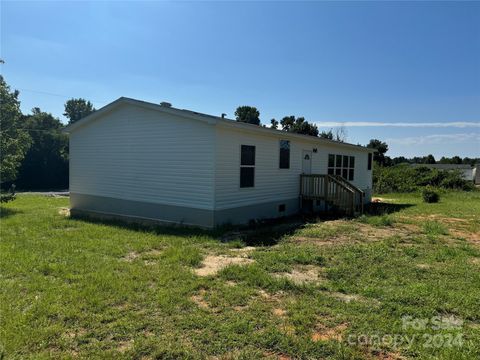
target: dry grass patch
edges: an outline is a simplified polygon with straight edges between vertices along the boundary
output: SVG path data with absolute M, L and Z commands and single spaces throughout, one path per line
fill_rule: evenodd
M 286 316 L 287 312 L 287 311 L 281 308 L 276 308 L 272 309 L 273 316 L 274 315 L 278 317 L 282 317 L 282 318 Z
M 69 217 L 70 215 L 70 209 L 66 207 L 60 207 L 58 211 L 58 214 L 62 216 Z
M 344 333 L 348 327 L 347 323 L 343 323 L 331 328 L 326 327 L 323 325 L 318 325 L 311 337 L 311 340 L 315 342 L 322 341 L 329 341 L 331 340 L 342 341 Z
M 124 341 L 119 343 L 117 347 L 117 351 L 121 353 L 124 353 L 128 351 L 133 348 L 134 344 L 134 340 L 127 340 L 129 341 Z
M 140 256 L 140 254 L 134 251 L 130 251 L 129 253 L 120 259 L 126 262 L 132 262 Z
M 476 232 L 472 232 L 461 230 L 454 230 L 450 229 L 450 234 L 454 236 L 455 238 L 464 239 L 470 243 L 475 246 L 480 246 L 480 233 Z
M 212 308 L 209 303 L 205 300 L 206 290 L 204 289 L 200 289 L 200 291 L 196 294 L 191 296 L 191 301 L 195 303 L 198 307 L 207 310 L 212 310 Z
M 312 265 L 306 265 L 300 266 L 300 265 L 294 267 L 291 272 L 287 273 L 278 273 L 274 274 L 275 277 L 280 278 L 285 278 L 291 281 L 296 284 L 319 283 L 322 279 L 322 275 L 321 277 L 322 270 L 320 267 Z
M 242 256 L 233 257 L 225 255 L 207 255 L 202 262 L 201 267 L 194 270 L 195 274 L 199 276 L 209 276 L 217 274 L 221 270 L 226 267 L 232 265 L 245 265 L 250 264 L 255 261 Z
M 327 295 L 332 297 L 343 302 L 348 303 L 355 301 L 359 302 L 368 303 L 374 306 L 376 306 L 380 305 L 380 301 L 379 301 L 375 299 L 367 298 L 357 294 L 347 294 L 339 292 L 326 292 Z
M 380 227 L 362 223 L 356 221 L 338 220 L 333 220 L 311 225 L 304 229 L 298 232 L 298 235 L 292 237 L 293 241 L 317 245 L 318 246 L 326 246 L 362 243 L 382 240 L 386 238 L 401 234 L 411 234 L 411 229 L 402 226 Z

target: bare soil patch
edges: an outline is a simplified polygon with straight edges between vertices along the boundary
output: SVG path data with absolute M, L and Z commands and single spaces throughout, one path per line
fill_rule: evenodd
M 470 261 L 471 263 L 476 265 L 480 265 L 480 258 L 474 258 L 470 259 Z
M 63 216 L 68 217 L 70 216 L 70 209 L 65 207 L 60 207 L 58 211 L 58 214 Z
M 286 313 L 287 313 L 286 310 L 285 310 L 281 308 L 274 308 L 272 311 L 273 315 L 277 316 L 278 317 L 285 317 Z
M 323 325 L 319 325 L 313 333 L 311 337 L 312 341 L 316 342 L 321 341 L 327 341 L 331 340 L 342 341 L 343 335 L 348 326 L 345 322 L 332 328 L 328 328 Z
M 326 221 L 318 224 L 319 227 L 325 227 L 328 229 L 341 229 L 338 231 L 332 231 L 332 235 L 328 236 L 321 236 L 317 237 L 313 236 L 293 236 L 292 240 L 297 242 L 308 243 L 320 246 L 328 246 L 378 241 L 398 235 L 403 235 L 407 237 L 414 232 L 418 232 L 418 227 L 414 227 L 413 225 L 404 226 L 404 224 L 400 224 L 388 227 L 378 227 L 358 222 L 354 222 L 343 220 L 334 220 L 332 221 Z M 342 232 L 342 228 L 347 229 Z M 351 229 L 353 225 L 354 230 Z
M 478 233 L 474 232 L 474 233 L 462 230 L 454 230 L 450 229 L 449 231 L 451 235 L 455 236 L 453 237 L 464 239 L 476 246 L 480 246 L 480 233 Z
M 125 353 L 126 352 L 132 348 L 133 348 L 134 342 L 133 340 L 128 340 L 130 341 L 124 341 L 119 343 L 117 347 L 117 351 L 121 353 Z
M 130 252 L 122 258 L 122 260 L 128 262 L 132 262 L 140 256 L 140 254 L 134 251 L 132 251 Z
M 429 264 L 416 264 L 416 267 L 420 269 L 430 269 L 431 267 L 431 265 Z
M 280 278 L 285 278 L 290 280 L 296 284 L 319 283 L 322 279 L 321 274 L 322 270 L 320 267 L 311 265 L 306 265 L 304 266 L 298 266 L 294 267 L 290 273 L 280 273 L 274 274 L 275 277 Z
M 195 274 L 199 276 L 209 276 L 217 274 L 221 270 L 226 267 L 232 265 L 245 265 L 250 264 L 255 261 L 242 256 L 231 257 L 226 255 L 209 255 L 204 258 L 201 267 L 194 270 Z
M 360 295 L 356 294 L 348 294 L 337 292 L 326 292 L 326 294 L 346 303 L 351 303 L 349 302 L 355 301 L 367 303 L 369 303 L 375 306 L 381 305 L 380 304 L 380 303 L 377 299 L 366 298 Z
M 205 299 L 206 291 L 205 289 L 201 289 L 197 294 L 193 295 L 192 295 L 190 299 L 200 308 L 208 310 L 212 309 L 211 308 L 209 304 Z

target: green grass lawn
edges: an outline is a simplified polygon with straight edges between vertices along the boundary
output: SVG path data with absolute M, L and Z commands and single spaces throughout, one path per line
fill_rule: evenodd
M 375 215 L 366 215 L 355 220 L 313 221 L 301 225 L 294 223 L 286 230 L 282 227 L 237 233 L 239 240 L 221 242 L 222 232 L 166 228 L 149 229 L 118 224 L 69 219 L 60 209 L 68 206 L 68 199 L 25 195 L 1 208 L 0 273 L 0 358 L 36 359 L 49 358 L 201 359 L 301 358 L 308 359 L 471 359 L 480 358 L 480 192 L 443 194 L 439 204 L 423 204 L 418 194 L 388 194 L 374 209 Z M 208 260 L 215 265 L 230 264 L 206 276 L 200 271 Z M 442 329 L 434 328 L 436 317 L 449 318 L 456 326 Z M 404 326 L 403 317 L 418 320 Z M 426 326 L 416 326 L 427 318 Z

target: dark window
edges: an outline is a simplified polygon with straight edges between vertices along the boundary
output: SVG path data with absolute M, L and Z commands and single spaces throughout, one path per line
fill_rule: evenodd
M 240 170 L 240 186 L 241 188 L 250 187 L 254 187 L 254 167 L 241 167 Z
M 333 175 L 334 173 L 334 168 L 328 168 L 328 173 L 329 175 Z
M 348 180 L 350 181 L 354 180 L 354 169 L 349 169 L 349 175 Z
M 335 155 L 331 154 L 329 154 L 328 159 L 328 166 L 329 168 L 333 168 L 335 166 L 334 162 L 335 164 Z
M 284 140 L 280 140 L 280 158 L 279 167 L 282 169 L 289 169 L 290 167 L 290 141 Z
M 336 155 L 336 167 L 341 167 L 342 165 L 342 155 Z
M 348 178 L 348 169 L 344 168 L 343 167 L 342 173 L 342 177 L 347 180 Z
M 255 146 L 241 145 L 241 154 L 240 177 L 240 188 L 250 187 L 254 187 L 255 162 Z
M 348 156 L 343 156 L 343 166 L 344 168 L 348 168 L 348 164 L 349 158 Z
M 281 212 L 285 212 L 286 208 L 286 205 L 284 204 L 280 204 L 278 207 L 278 211 Z
M 335 173 L 337 175 L 341 175 L 341 168 L 336 168 Z
M 350 156 L 349 168 L 350 167 L 352 169 L 356 166 L 354 166 L 355 164 L 355 158 L 354 156 Z
M 368 168 L 366 169 L 371 170 L 372 168 L 372 153 L 369 153 L 368 156 Z
M 241 145 L 241 165 L 250 165 L 254 166 L 255 164 L 255 146 L 243 145 Z

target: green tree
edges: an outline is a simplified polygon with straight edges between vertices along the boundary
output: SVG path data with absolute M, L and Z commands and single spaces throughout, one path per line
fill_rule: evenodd
M 0 183 L 12 182 L 16 179 L 19 167 L 31 143 L 31 139 L 27 132 L 22 128 L 21 119 L 20 102 L 18 99 L 19 92 L 16 90 L 12 92 L 2 76 L 0 76 L 0 129 L 1 133 L 0 142 Z
M 427 164 L 436 164 L 436 161 L 433 155 L 431 154 L 429 154 L 429 155 L 425 157 L 425 159 L 424 163 Z
M 300 117 L 296 118 L 297 117 L 293 116 L 286 116 L 279 122 L 282 126 L 282 130 L 295 133 L 313 136 L 318 136 L 319 132 L 317 126 L 314 124 L 307 122 L 304 117 Z
M 382 166 L 386 165 L 386 159 L 385 155 L 388 150 L 388 145 L 384 142 L 381 141 L 377 139 L 371 139 L 369 143 L 367 144 L 367 148 L 370 148 L 375 150 L 374 156 L 374 160 L 380 165 Z
M 25 157 L 19 170 L 17 184 L 19 188 L 32 190 L 49 189 L 63 189 L 68 187 L 68 137 L 61 132 L 63 125 L 60 120 L 54 117 L 49 113 L 43 112 L 38 108 L 34 108 L 31 115 L 24 116 L 23 121 L 24 127 L 29 129 L 32 140 L 32 144 Z
M 65 110 L 64 114 L 69 120 L 70 124 L 75 122 L 90 114 L 95 111 L 92 103 L 82 98 L 72 98 L 65 103 Z
M 271 119 L 270 124 L 271 122 L 271 124 L 270 128 L 274 129 L 278 129 L 279 122 L 275 119 Z
M 235 112 L 236 119 L 237 120 L 235 121 L 248 123 L 256 125 L 260 125 L 260 117 L 259 119 L 260 113 L 256 107 L 248 106 L 238 106 Z
M 331 128 L 329 131 L 322 131 L 319 135 L 319 137 L 326 139 L 333 140 L 333 132 Z

